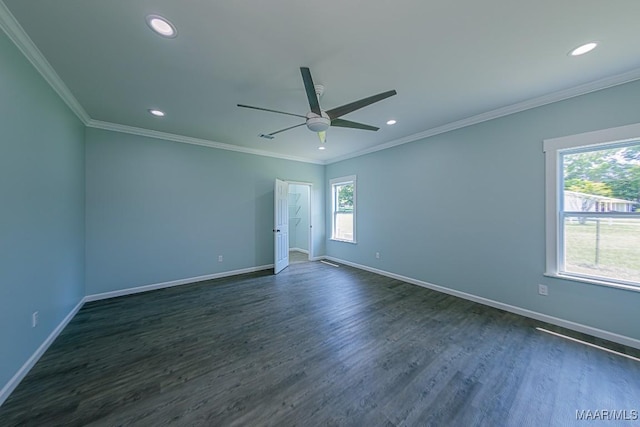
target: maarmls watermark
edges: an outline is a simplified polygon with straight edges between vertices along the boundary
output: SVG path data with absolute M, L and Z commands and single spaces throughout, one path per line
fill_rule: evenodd
M 576 410 L 576 419 L 582 421 L 582 420 L 587 421 L 600 420 L 607 421 L 635 421 L 639 419 L 639 410 L 620 410 L 600 409 L 595 410 Z

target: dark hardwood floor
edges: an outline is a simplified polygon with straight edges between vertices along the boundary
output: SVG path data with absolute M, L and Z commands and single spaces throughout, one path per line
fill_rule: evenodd
M 276 277 L 266 272 L 221 279 L 86 304 L 0 409 L 0 426 L 28 425 L 159 426 L 165 425 L 382 426 L 457 426 L 638 425 L 638 420 L 596 422 L 577 420 L 576 411 L 618 411 L 628 419 L 640 408 L 640 363 L 632 360 L 537 331 L 534 326 L 561 329 L 492 308 L 349 267 L 333 267 L 318 262 L 293 264 Z M 639 356 L 640 351 L 566 331 L 570 335 Z

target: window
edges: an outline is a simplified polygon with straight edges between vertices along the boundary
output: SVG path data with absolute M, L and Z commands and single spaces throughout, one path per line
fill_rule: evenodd
M 332 230 L 331 239 L 352 243 L 356 243 L 356 175 L 346 177 L 338 178 L 330 180 L 332 199 Z
M 640 124 L 547 140 L 544 141 L 546 172 L 546 275 L 578 280 L 640 291 Z

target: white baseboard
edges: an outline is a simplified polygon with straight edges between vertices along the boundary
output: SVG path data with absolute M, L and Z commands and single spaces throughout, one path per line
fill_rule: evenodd
M 363 265 L 328 256 L 321 256 L 312 258 L 313 262 L 325 259 L 384 276 L 458 297 L 503 310 L 580 332 L 635 348 L 640 349 L 640 340 L 613 333 L 599 329 L 525 309 L 430 283 Z M 18 371 L 0 391 L 0 407 L 6 400 L 66 326 L 78 312 L 85 302 L 94 301 L 132 294 L 219 278 L 265 270 L 273 268 L 273 264 L 261 266 L 172 281 L 86 296 L 76 305 Z
M 298 248 L 290 248 L 289 251 L 299 252 L 301 253 L 308 254 L 309 252 L 309 251 L 304 249 Z
M 135 294 L 155 290 L 199 282 L 209 280 L 249 273 L 270 269 L 275 266 L 272 264 L 229 271 L 194 277 L 159 283 L 130 288 L 114 291 L 89 295 L 85 297 L 85 301 L 88 302 Z
M 83 306 L 87 302 L 134 294 L 153 290 L 193 283 L 201 281 L 214 279 L 237 275 L 265 270 L 273 268 L 273 264 L 266 265 L 224 272 L 161 283 L 137 287 L 121 290 L 85 296 L 69 313 L 54 330 L 18 371 L 0 391 L 0 407 L 4 402 L 24 378 L 57 337 Z
M 85 301 L 84 297 L 65 317 L 31 356 L 2 389 L 0 391 L 0 406 L 1 406 L 46 351 L 62 331 L 77 313 L 83 305 Z
M 325 256 L 324 259 L 343 264 L 356 268 L 399 280 L 412 284 L 472 301 L 526 317 L 552 324 L 572 330 L 621 344 L 638 349 L 640 349 L 640 340 L 574 322 L 504 303 L 434 284 L 367 266 L 343 260 L 335 257 Z

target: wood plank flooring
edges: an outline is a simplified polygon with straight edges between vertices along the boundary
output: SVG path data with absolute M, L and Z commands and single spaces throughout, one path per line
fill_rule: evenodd
M 86 304 L 0 409 L 0 426 L 69 426 L 80 425 L 103 426 L 242 426 L 505 426 L 638 425 L 638 420 L 591 422 L 577 420 L 576 411 L 616 410 L 629 419 L 640 409 L 640 363 L 534 330 L 534 326 L 561 329 L 492 308 L 349 267 L 307 262 L 292 265 L 277 276 L 264 272 L 221 279 Z M 563 330 L 572 335 L 640 357 L 640 351 Z

